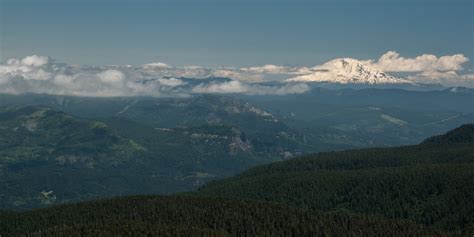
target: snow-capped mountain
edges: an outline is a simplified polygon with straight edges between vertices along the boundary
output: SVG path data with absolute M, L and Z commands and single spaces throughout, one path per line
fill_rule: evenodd
M 412 84 L 410 81 L 395 77 L 379 70 L 372 68 L 366 65 L 361 61 L 350 58 L 338 58 L 327 62 L 322 65 L 316 66 L 309 69 L 308 74 L 298 76 L 287 80 L 288 81 L 322 82 L 326 82 L 342 84 L 396 84 L 407 83 Z

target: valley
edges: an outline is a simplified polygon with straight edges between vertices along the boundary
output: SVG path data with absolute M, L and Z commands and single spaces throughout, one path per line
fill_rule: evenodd
M 167 194 L 194 190 L 211 181 L 231 176 L 257 165 L 290 159 L 310 153 L 380 146 L 387 147 L 415 144 L 430 136 L 439 134 L 474 120 L 474 108 L 463 106 L 458 101 L 468 103 L 474 96 L 472 91 L 459 92 L 445 91 L 431 92 L 433 99 L 440 98 L 436 103 L 430 100 L 412 101 L 411 97 L 423 92 L 376 89 L 352 90 L 336 90 L 320 88 L 311 93 L 297 96 L 234 96 L 203 95 L 187 98 L 164 98 L 138 97 L 99 98 L 41 95 L 0 95 L 0 171 L 2 192 L 0 196 L 2 208 L 23 209 L 122 195 L 145 194 Z M 386 99 L 392 94 L 397 100 Z
M 443 236 L 466 236 L 474 231 L 474 207 L 469 200 L 473 199 L 474 124 L 466 124 L 443 135 L 432 137 L 417 145 L 392 148 L 374 148 L 312 154 L 303 157 L 256 167 L 230 178 L 211 182 L 195 191 L 167 196 L 155 196 L 147 195 L 122 197 L 55 206 L 50 208 L 19 212 L 0 210 L 0 234 L 11 236 L 24 235 L 47 236 L 53 234 L 60 236 L 79 235 L 102 235 L 135 234 L 139 232 L 144 235 L 227 236 L 303 236 L 326 235 Z

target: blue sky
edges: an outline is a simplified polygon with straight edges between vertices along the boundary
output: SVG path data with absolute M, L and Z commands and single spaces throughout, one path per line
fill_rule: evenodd
M 441 55 L 463 54 L 473 61 L 474 57 L 474 1 L 446 0 L 374 1 L 350 1 L 252 0 L 201 0 L 150 1 L 74 0 L 1 0 L 1 61 L 11 57 L 22 57 L 34 54 L 50 56 L 60 61 L 69 63 L 102 65 L 106 64 L 135 65 L 159 61 L 174 65 L 231 66 L 247 66 L 267 64 L 286 65 L 316 65 L 337 57 L 350 57 L 362 59 L 376 59 L 389 50 L 395 50 L 403 56 L 412 57 L 426 53 Z M 473 62 L 469 62 L 463 66 L 471 70 Z

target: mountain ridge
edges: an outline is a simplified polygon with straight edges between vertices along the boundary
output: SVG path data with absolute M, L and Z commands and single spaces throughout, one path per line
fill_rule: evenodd
M 444 134 L 436 136 L 431 137 L 422 142 L 421 144 L 426 145 L 439 145 L 462 144 L 466 144 L 473 143 L 474 141 L 474 123 L 472 124 L 466 124 L 459 127 Z
M 310 68 L 310 74 L 298 76 L 293 78 L 287 79 L 288 82 L 328 82 L 340 84 L 369 84 L 373 85 L 380 84 L 401 84 L 403 83 L 415 85 L 415 84 L 408 80 L 395 77 L 389 74 L 376 69 L 364 64 L 364 62 L 356 59 L 348 58 L 337 58 L 321 65 Z

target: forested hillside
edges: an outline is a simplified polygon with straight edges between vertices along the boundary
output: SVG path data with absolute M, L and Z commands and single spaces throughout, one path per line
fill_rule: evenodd
M 368 149 L 338 152 L 322 153 L 254 168 L 236 177 L 213 182 L 200 188 L 198 194 L 208 196 L 220 196 L 279 202 L 295 207 L 333 212 L 352 213 L 378 215 L 393 219 L 406 218 L 422 224 L 453 231 L 474 231 L 474 145 L 471 140 L 474 125 L 469 123 L 444 135 L 429 139 L 420 145 L 407 147 Z
M 128 195 L 150 193 L 157 194 L 191 190 L 209 180 L 235 174 L 253 165 L 269 162 L 271 157 L 257 156 L 245 133 L 236 127 L 221 125 L 207 125 L 191 127 L 181 127 L 170 129 L 156 128 L 121 118 L 111 118 L 99 120 L 85 119 L 46 107 L 32 106 L 0 107 L 0 190 L 0 208 L 18 209 L 48 206 L 52 204 L 101 198 L 119 195 Z
M 395 221 L 376 217 L 314 212 L 293 208 L 278 204 L 232 199 L 177 196 L 171 197 L 147 196 L 136 197 L 116 198 L 107 200 L 65 205 L 46 209 L 42 209 L 20 213 L 0 212 L 0 235 L 11 236 L 27 235 L 32 236 L 142 236 L 280 236 L 351 236 L 381 235 L 386 236 L 440 236 L 448 233 L 428 229 L 409 221 L 400 220 Z
M 474 231 L 474 147 L 471 140 L 474 124 L 468 124 L 440 136 L 428 139 L 420 145 L 394 148 L 378 148 L 321 153 L 253 168 L 235 177 L 212 182 L 196 191 L 167 197 L 155 196 L 135 196 L 63 205 L 21 212 L 0 211 L 0 235 L 11 236 L 25 235 L 36 236 L 127 235 L 198 236 L 378 236 L 470 236 Z
M 0 208 L 20 209 L 42 207 L 55 204 L 109 197 L 117 195 L 164 194 L 194 190 L 209 181 L 232 176 L 254 166 L 289 159 L 310 153 L 369 147 L 381 147 L 416 143 L 429 136 L 447 131 L 474 119 L 473 108 L 464 105 L 474 98 L 472 90 L 439 91 L 423 92 L 387 89 L 367 89 L 359 90 L 314 88 L 311 93 L 303 95 L 272 96 L 198 95 L 187 97 L 156 98 L 152 97 L 107 97 L 103 98 L 36 94 L 0 94 L 0 189 Z M 372 149 L 364 151 L 349 151 L 338 153 L 338 157 L 349 156 L 348 164 L 332 161 L 332 153 L 320 153 L 321 158 L 329 160 L 315 165 L 339 168 L 345 166 L 370 168 L 389 163 L 407 165 L 424 158 L 417 153 L 432 153 L 430 159 L 437 162 L 456 162 L 459 156 L 446 160 L 458 151 L 432 150 L 417 151 L 417 147 L 404 147 L 406 155 L 401 156 L 388 150 Z M 431 100 L 414 101 L 419 94 L 426 94 Z M 382 154 L 386 160 L 374 159 Z M 375 155 L 362 154 L 369 152 Z

